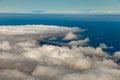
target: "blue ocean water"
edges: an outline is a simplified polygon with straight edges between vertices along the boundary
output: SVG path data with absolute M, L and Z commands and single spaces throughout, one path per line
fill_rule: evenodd
M 87 29 L 87 31 L 81 34 L 83 35 L 82 38 L 89 37 L 90 39 L 89 45 L 93 46 L 94 47 L 100 46 L 99 45 L 100 43 L 104 43 L 109 46 L 113 46 L 115 48 L 111 49 L 104 50 L 112 54 L 116 51 L 120 51 L 120 15 L 76 15 L 68 14 L 70 15 L 58 14 L 0 14 L 0 25 L 23 25 L 34 24 L 39 25 L 37 24 L 52 25 L 64 26 L 73 27 L 79 27 L 85 29 Z

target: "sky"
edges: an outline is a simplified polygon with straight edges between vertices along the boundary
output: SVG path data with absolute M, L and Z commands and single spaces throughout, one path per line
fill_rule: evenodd
M 65 12 L 69 11 L 67 12 L 74 11 L 72 12 L 77 11 L 82 11 L 84 13 L 88 13 L 86 12 L 92 13 L 96 12 L 100 13 L 105 12 L 110 13 L 114 12 L 112 13 L 118 13 L 120 10 L 120 0 L 0 0 L 0 12 L 2 13 L 6 12 L 4 13 L 18 13 L 39 12 L 44 11 L 48 12 L 46 11 L 51 12 L 49 11 L 54 12 L 55 12 L 59 11 L 57 12 L 63 11 L 61 12 Z

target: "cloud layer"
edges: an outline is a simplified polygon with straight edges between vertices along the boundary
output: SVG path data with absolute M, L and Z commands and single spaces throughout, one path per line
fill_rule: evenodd
M 41 14 L 119 14 L 120 12 L 119 10 L 114 11 L 110 10 L 78 10 L 76 11 L 32 11 L 32 13 Z
M 54 80 L 119 80 L 120 78 L 120 68 L 119 64 L 116 63 L 113 58 L 118 59 L 119 52 L 116 52 L 114 56 L 111 56 L 107 53 L 103 51 L 103 48 L 109 48 L 104 44 L 102 44 L 96 48 L 89 46 L 88 43 L 90 41 L 89 37 L 82 40 L 75 40 L 77 35 L 74 34 L 74 32 L 79 32 L 83 31 L 83 29 L 66 27 L 57 26 L 37 25 L 25 25 L 23 26 L 1 26 L 0 29 L 0 79 L 3 80 Z M 71 40 L 70 42 L 66 43 L 68 45 L 60 46 L 45 44 L 43 45 L 39 44 L 38 40 L 44 40 L 53 38 L 56 39 L 60 37 L 64 39 Z

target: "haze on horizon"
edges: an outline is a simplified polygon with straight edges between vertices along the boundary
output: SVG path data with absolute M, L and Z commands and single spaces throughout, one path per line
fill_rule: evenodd
M 29 0 L 31 1 L 27 0 L 0 0 L 0 13 L 42 13 L 40 12 L 45 13 L 120 13 L 120 0 L 69 0 L 71 1 L 65 0 L 43 0 L 45 1 L 41 0 Z

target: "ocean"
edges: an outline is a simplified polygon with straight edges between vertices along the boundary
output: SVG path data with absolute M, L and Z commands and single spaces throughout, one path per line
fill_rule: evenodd
M 0 14 L 0 26 L 4 25 L 8 26 L 6 25 L 41 25 L 39 24 L 46 25 L 53 25 L 62 26 L 73 27 L 77 27 L 81 28 L 86 29 L 86 31 L 82 33 L 79 33 L 83 36 L 79 38 L 84 38 L 89 37 L 90 39 L 89 45 L 94 47 L 98 47 L 100 43 L 104 43 L 109 46 L 113 46 L 113 48 L 111 49 L 105 49 L 105 51 L 110 53 L 111 54 L 112 54 L 117 51 L 120 51 L 120 15 L 86 15 L 74 14 L 76 15 L 70 14 Z

